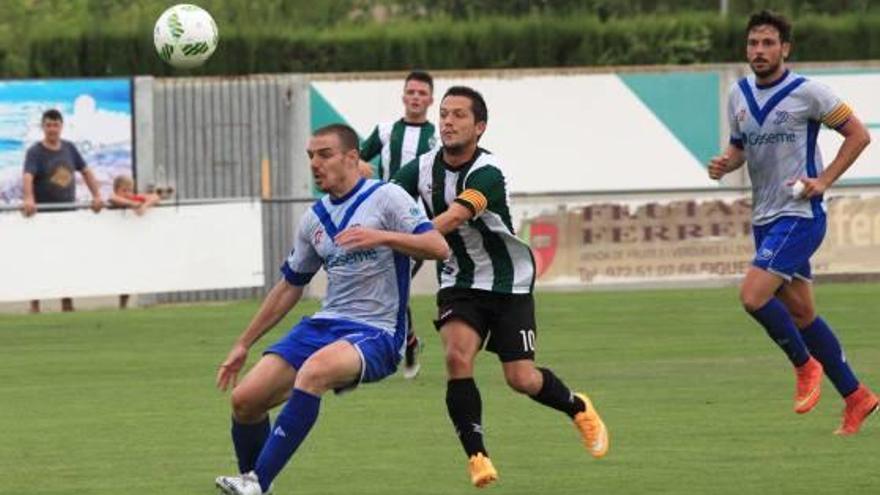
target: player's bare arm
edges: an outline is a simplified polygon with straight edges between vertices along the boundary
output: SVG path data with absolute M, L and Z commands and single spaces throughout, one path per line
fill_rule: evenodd
M 800 178 L 800 181 L 805 185 L 800 197 L 808 198 L 821 195 L 838 180 L 855 161 L 872 140 L 867 127 L 853 114 L 843 127 L 839 129 L 840 134 L 844 136 L 844 140 L 834 159 L 818 178 Z
M 728 145 L 725 151 L 720 155 L 714 157 L 710 160 L 708 168 L 709 177 L 714 180 L 719 180 L 725 175 L 741 167 L 745 162 L 745 156 L 743 150 L 733 145 Z
M 450 233 L 469 220 L 475 215 L 470 209 L 458 203 L 452 203 L 446 211 L 433 219 L 434 228 L 444 235 Z
M 219 389 L 224 391 L 231 386 L 236 386 L 238 373 L 245 363 L 248 350 L 259 338 L 276 325 L 290 310 L 294 308 L 302 296 L 303 288 L 299 286 L 295 286 L 282 279 L 272 288 L 254 317 L 246 329 L 234 344 L 227 357 L 220 366 L 217 373 L 216 384 Z
M 353 227 L 345 230 L 336 236 L 335 240 L 337 244 L 347 249 L 368 249 L 382 245 L 412 257 L 420 259 L 428 259 L 443 260 L 449 257 L 449 248 L 444 238 L 438 232 L 433 230 L 419 234 L 410 234 L 359 227 Z

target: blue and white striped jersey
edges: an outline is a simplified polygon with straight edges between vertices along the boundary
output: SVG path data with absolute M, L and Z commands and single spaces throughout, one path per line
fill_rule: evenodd
M 730 143 L 744 150 L 753 191 L 753 224 L 764 225 L 784 215 L 810 218 L 825 215 L 825 205 L 821 196 L 807 200 L 792 197 L 789 182 L 800 177 L 817 178 L 823 169 L 823 161 L 817 145 L 817 139 L 821 124 L 839 130 L 851 117 L 853 111 L 825 86 L 795 73 L 787 71 L 780 80 L 769 85 L 757 85 L 754 76 L 741 79 L 731 87 L 729 98 L 728 115 L 731 132 Z
M 327 294 L 314 318 L 344 319 L 369 325 L 391 333 L 406 332 L 405 322 L 410 280 L 410 261 L 408 257 L 383 246 L 365 250 L 349 251 L 336 245 L 334 239 L 337 233 L 354 226 L 406 233 L 420 233 L 433 229 L 431 223 L 409 195 L 398 186 L 375 180 L 361 179 L 355 188 L 342 198 L 334 199 L 327 195 L 318 201 L 302 217 L 294 241 L 294 247 L 281 269 L 286 280 L 293 285 L 301 286 L 307 284 L 322 265 L 328 276 Z

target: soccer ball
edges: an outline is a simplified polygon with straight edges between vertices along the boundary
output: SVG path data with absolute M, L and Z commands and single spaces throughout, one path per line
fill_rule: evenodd
M 185 4 L 177 4 L 165 10 L 156 22 L 154 30 L 154 44 L 160 58 L 174 67 L 186 69 L 196 67 L 204 63 L 216 49 L 219 35 L 215 21 L 207 11 L 195 5 Z

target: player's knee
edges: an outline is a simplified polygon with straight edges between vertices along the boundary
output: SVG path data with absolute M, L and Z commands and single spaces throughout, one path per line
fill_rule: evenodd
M 740 291 L 740 300 L 743 307 L 746 311 L 751 313 L 756 311 L 763 307 L 769 301 L 762 295 L 747 291 Z
M 788 309 L 796 325 L 799 329 L 803 329 L 807 327 L 815 320 L 816 316 L 815 310 L 812 306 L 802 305 L 798 305 Z
M 505 372 L 505 378 L 508 385 L 517 392 L 529 395 L 533 395 L 540 390 L 540 373 L 533 368 L 510 370 Z
M 322 367 L 319 362 L 313 362 L 307 361 L 302 368 L 297 374 L 295 384 L 295 388 L 302 390 L 311 394 L 320 395 L 331 388 L 332 384 L 332 378 L 323 365 Z
M 469 375 L 472 371 L 472 357 L 466 352 L 457 348 L 447 348 L 445 357 L 447 370 L 452 377 L 455 377 L 459 375 Z
M 240 422 L 253 422 L 262 418 L 266 411 L 264 405 L 246 389 L 238 387 L 233 390 L 231 397 L 231 405 L 234 418 Z

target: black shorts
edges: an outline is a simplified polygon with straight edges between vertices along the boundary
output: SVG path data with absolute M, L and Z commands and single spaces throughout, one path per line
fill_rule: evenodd
M 445 288 L 439 291 L 437 296 L 438 318 L 434 323 L 438 331 L 446 322 L 457 319 L 464 321 L 480 335 L 485 349 L 496 354 L 502 362 L 507 362 L 524 359 L 534 360 L 535 352 L 536 326 L 533 294 L 508 294 L 472 289 Z

